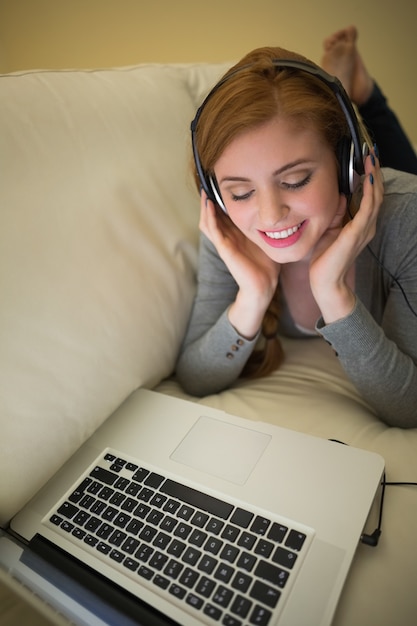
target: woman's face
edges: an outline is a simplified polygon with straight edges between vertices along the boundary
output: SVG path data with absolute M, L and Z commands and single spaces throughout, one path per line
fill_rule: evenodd
M 296 262 L 307 258 L 326 230 L 341 224 L 346 208 L 346 199 L 339 191 L 337 169 L 334 153 L 315 130 L 297 127 L 293 122 L 277 117 L 256 128 L 241 134 L 229 144 L 215 165 L 214 171 L 225 206 L 232 221 L 246 236 L 264 250 L 269 257 L 279 263 Z

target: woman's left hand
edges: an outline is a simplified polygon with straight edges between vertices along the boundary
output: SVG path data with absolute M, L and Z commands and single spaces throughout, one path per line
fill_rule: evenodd
M 365 174 L 363 184 L 363 195 L 358 212 L 346 225 L 342 225 L 343 215 L 338 216 L 332 225 L 324 234 L 313 251 L 309 272 L 311 289 L 326 324 L 333 322 L 350 314 L 355 306 L 355 295 L 349 283 L 349 273 L 352 268 L 357 257 L 372 239 L 376 231 L 376 223 L 384 192 L 382 175 L 377 158 L 373 152 L 365 159 Z

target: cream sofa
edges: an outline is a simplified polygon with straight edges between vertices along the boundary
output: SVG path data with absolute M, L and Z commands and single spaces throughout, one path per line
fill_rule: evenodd
M 192 65 L 148 65 L 104 70 L 30 72 L 0 76 L 0 149 L 1 171 L 0 200 L 0 448 L 0 524 L 2 528 L 31 496 L 134 389 L 143 386 L 186 398 L 172 374 L 193 298 L 198 244 L 198 197 L 189 173 L 189 124 L 202 97 L 228 64 L 196 64 Z M 284 341 L 287 357 L 283 367 L 268 378 L 250 382 L 239 381 L 232 389 L 197 401 L 255 420 L 264 420 L 380 453 L 385 458 L 388 481 L 417 481 L 417 430 L 405 431 L 385 426 L 356 393 L 344 375 L 333 352 L 321 339 Z M 413 626 L 417 619 L 417 532 L 417 487 L 389 486 L 386 493 L 381 540 L 375 549 L 360 544 L 334 620 L 335 626 Z M 37 624 L 35 610 L 8 592 L 6 576 L 2 577 L 0 624 Z M 369 531 L 376 527 L 377 506 L 370 512 Z

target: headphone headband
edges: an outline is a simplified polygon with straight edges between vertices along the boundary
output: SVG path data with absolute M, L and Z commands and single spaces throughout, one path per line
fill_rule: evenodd
M 335 95 L 343 112 L 349 128 L 351 139 L 348 146 L 342 148 L 343 153 L 340 158 L 341 174 L 340 190 L 348 196 L 352 193 L 364 172 L 364 164 L 365 148 L 362 144 L 361 134 L 356 114 L 351 102 L 346 92 L 338 78 L 329 74 L 319 67 L 309 63 L 292 59 L 272 59 L 273 66 L 280 69 L 291 68 L 299 70 L 316 77 L 329 87 Z M 244 70 L 254 66 L 252 64 L 248 64 L 239 67 L 225 76 L 212 88 L 199 107 L 191 124 L 192 147 L 195 165 L 201 185 L 208 197 L 219 205 L 226 211 L 215 181 L 204 172 L 199 156 L 196 144 L 196 131 L 202 113 L 207 103 L 220 88 L 224 84 L 234 76 Z

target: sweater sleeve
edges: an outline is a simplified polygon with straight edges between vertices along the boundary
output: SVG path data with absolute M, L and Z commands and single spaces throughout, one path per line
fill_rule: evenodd
M 333 348 L 347 374 L 362 396 L 374 409 L 379 417 L 389 425 L 405 428 L 417 427 L 417 366 L 409 352 L 405 352 L 399 347 L 401 340 L 398 334 L 395 340 L 388 338 L 383 326 L 379 326 L 359 299 L 357 299 L 355 308 L 350 315 L 336 322 L 326 325 L 321 318 L 317 324 L 317 330 Z M 408 342 L 413 335 L 411 329 L 417 325 L 409 309 L 404 315 L 402 321 L 406 326 Z M 415 351 L 416 346 L 409 346 Z M 397 315 L 397 327 L 399 322 Z
M 250 340 L 240 336 L 228 320 L 227 311 L 237 294 L 239 288 L 214 247 L 205 236 L 201 234 L 198 280 L 197 291 L 186 334 L 180 352 L 176 368 L 177 379 L 186 392 L 196 396 L 201 396 L 216 393 L 228 387 L 238 378 L 255 346 L 258 336 Z

